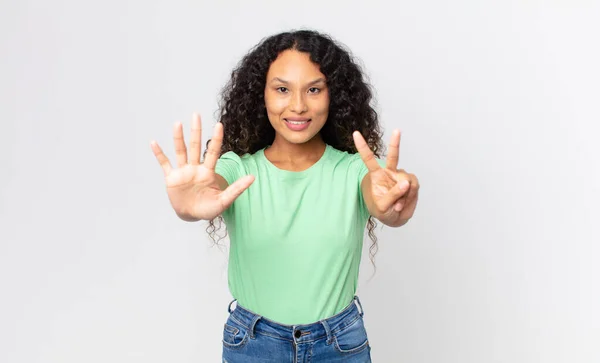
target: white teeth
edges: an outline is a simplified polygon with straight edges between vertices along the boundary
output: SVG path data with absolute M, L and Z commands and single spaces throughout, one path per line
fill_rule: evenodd
M 295 125 L 299 125 L 307 123 L 309 121 L 293 121 L 287 120 L 287 122 L 289 122 L 291 124 Z

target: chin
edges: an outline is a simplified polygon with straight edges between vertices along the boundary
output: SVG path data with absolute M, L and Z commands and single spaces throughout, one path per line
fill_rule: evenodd
M 283 138 L 288 142 L 294 144 L 303 144 L 308 142 L 313 139 L 316 135 L 304 134 L 306 135 L 299 134 L 295 134 L 291 135 L 287 134 L 282 134 Z

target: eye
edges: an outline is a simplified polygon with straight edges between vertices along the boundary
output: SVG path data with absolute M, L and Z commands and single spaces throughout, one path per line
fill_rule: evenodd
M 287 88 L 282 86 L 281 87 L 277 87 L 276 90 L 281 93 L 285 93 L 287 92 Z
M 315 87 L 311 87 L 309 90 L 311 94 L 312 93 L 315 94 L 320 92 L 320 89 Z

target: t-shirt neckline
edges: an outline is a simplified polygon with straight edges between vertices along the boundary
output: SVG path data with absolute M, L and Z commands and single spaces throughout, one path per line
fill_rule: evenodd
M 326 144 L 325 150 L 321 157 L 312 165 L 306 169 L 301 171 L 293 171 L 281 169 L 275 165 L 265 156 L 264 152 L 267 147 L 260 150 L 260 156 L 263 161 L 269 168 L 271 170 L 281 175 L 283 175 L 295 177 L 299 177 L 308 175 L 311 171 L 316 169 L 320 164 L 322 164 L 327 157 L 330 152 L 331 146 L 328 144 Z

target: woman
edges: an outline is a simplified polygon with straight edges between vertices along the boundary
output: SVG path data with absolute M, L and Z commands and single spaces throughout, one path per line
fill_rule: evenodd
M 209 220 L 214 235 L 214 218 L 223 218 L 230 236 L 229 287 L 236 303 L 225 324 L 223 334 L 223 362 L 370 362 L 370 348 L 363 321 L 363 313 L 356 292 L 364 229 L 367 224 L 375 247 L 373 217 L 391 227 L 403 226 L 412 216 L 417 204 L 419 184 L 415 176 L 397 168 L 400 139 L 399 130 L 393 132 L 386 161 L 377 160 L 382 147 L 380 127 L 376 113 L 370 105 L 372 94 L 360 70 L 347 51 L 328 36 L 313 31 L 304 30 L 278 34 L 263 40 L 242 59 L 224 90 L 220 117 L 201 164 L 201 120 L 194 114 L 188 155 L 180 122 L 173 128 L 178 168 L 173 168 L 159 146 L 152 141 L 152 149 L 164 171 L 169 199 L 177 215 L 185 221 Z

